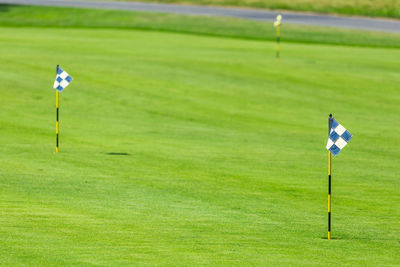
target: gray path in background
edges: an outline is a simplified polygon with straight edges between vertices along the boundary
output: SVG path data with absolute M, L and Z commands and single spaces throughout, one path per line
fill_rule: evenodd
M 144 11 L 194 15 L 219 16 L 233 17 L 256 20 L 267 21 L 273 22 L 278 12 L 274 11 L 258 10 L 242 8 L 211 7 L 184 5 L 147 3 L 135 2 L 105 2 L 86 0 L 0 0 L 0 3 L 49 6 L 59 6 L 78 7 L 93 8 Z M 322 26 L 336 27 L 388 32 L 400 33 L 400 20 L 380 19 L 357 17 L 352 17 L 325 15 L 320 15 L 296 12 L 281 12 L 283 16 L 283 23 Z

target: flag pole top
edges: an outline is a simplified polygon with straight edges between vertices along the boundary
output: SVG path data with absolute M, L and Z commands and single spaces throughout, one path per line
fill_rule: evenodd
M 280 14 L 278 14 L 276 18 L 276 21 L 274 22 L 274 26 L 277 27 L 281 25 L 282 23 L 282 15 Z

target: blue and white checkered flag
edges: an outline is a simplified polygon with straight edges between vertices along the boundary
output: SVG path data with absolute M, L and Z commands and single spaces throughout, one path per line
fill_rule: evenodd
M 68 73 L 64 71 L 61 67 L 57 66 L 57 73 L 56 78 L 54 83 L 53 88 L 59 91 L 60 92 L 64 90 L 70 83 L 73 79 Z
M 333 118 L 330 124 L 331 125 L 329 133 L 329 138 L 326 147 L 334 156 L 338 155 L 338 154 L 347 144 L 351 139 L 352 138 L 352 134 L 348 131 Z

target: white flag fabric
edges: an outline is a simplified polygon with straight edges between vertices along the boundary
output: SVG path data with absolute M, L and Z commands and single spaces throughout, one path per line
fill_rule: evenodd
M 328 142 L 326 146 L 327 149 L 336 157 L 339 153 L 347 144 L 352 138 L 352 134 L 348 131 L 333 118 L 332 119 L 330 131 Z
M 68 73 L 64 71 L 61 67 L 57 66 L 57 73 L 56 78 L 54 83 L 53 88 L 59 91 L 60 92 L 64 90 L 71 82 L 73 79 Z

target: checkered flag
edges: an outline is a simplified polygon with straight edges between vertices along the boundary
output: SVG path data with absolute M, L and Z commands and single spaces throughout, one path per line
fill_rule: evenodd
M 334 156 L 338 155 L 341 150 L 345 147 L 350 140 L 351 140 L 352 136 L 349 131 L 348 131 L 333 118 L 331 118 L 330 125 L 329 138 L 326 147 Z
M 60 92 L 64 90 L 69 84 L 73 79 L 68 73 L 64 71 L 61 67 L 57 66 L 57 73 L 56 78 L 54 83 L 53 88 L 59 91 Z

